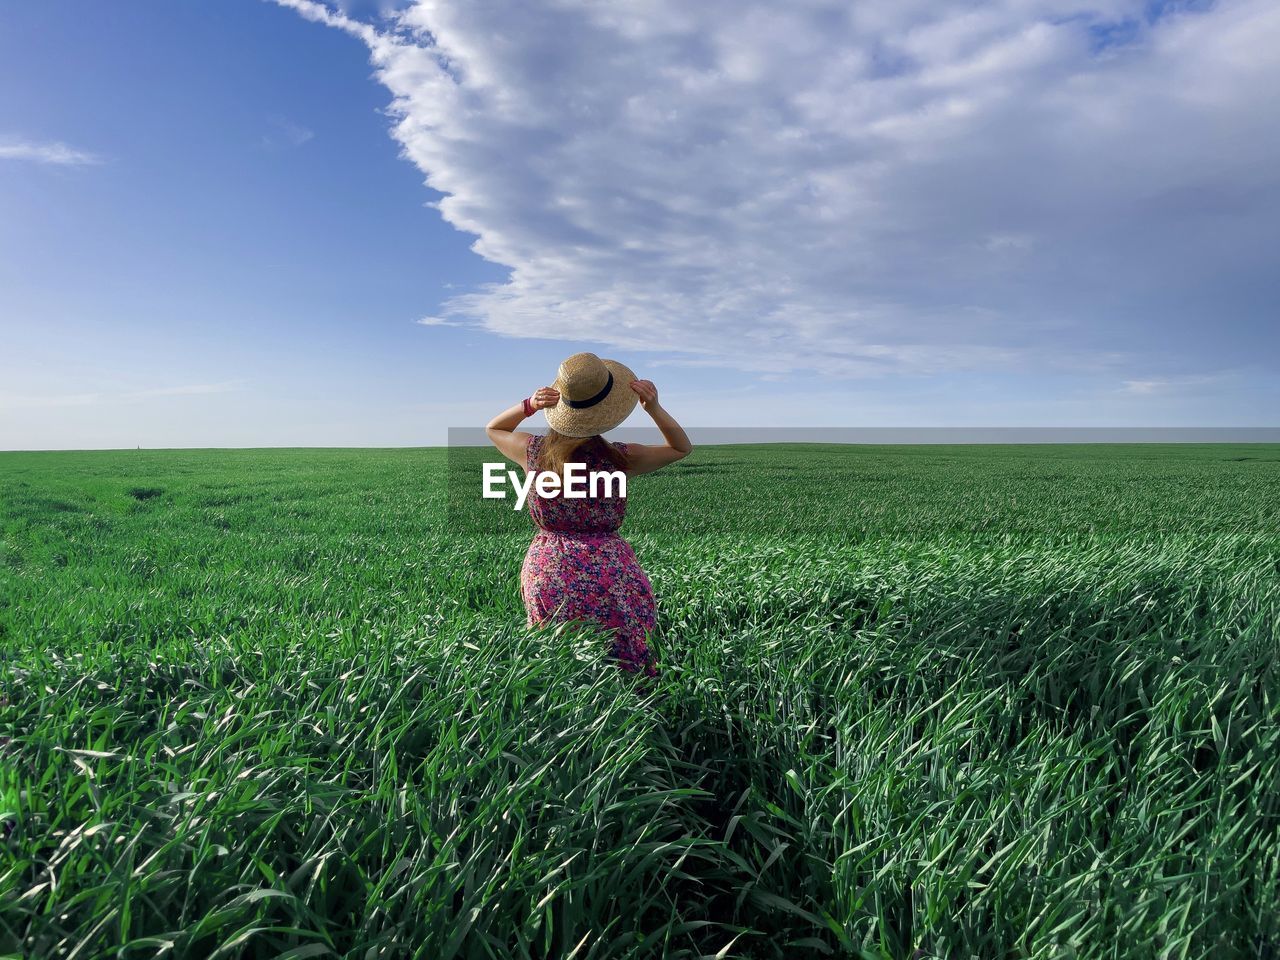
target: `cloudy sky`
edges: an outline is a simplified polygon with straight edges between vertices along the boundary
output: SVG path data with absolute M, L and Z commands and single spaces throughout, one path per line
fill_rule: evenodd
M 877 0 L 846 2 L 715 0 L 419 0 L 412 2 L 265 0 L 114 5 L 53 0 L 4 11 L 0 20 L 0 258 L 0 447 L 411 445 L 443 442 L 446 428 L 476 424 L 553 378 L 559 358 L 583 348 L 620 359 L 658 384 L 668 408 L 692 425 L 896 426 L 1275 425 L 1280 421 L 1280 108 L 1280 6 L 1273 1 Z

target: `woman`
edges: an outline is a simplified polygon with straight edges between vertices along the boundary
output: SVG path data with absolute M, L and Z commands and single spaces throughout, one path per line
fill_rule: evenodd
M 561 363 L 555 383 L 500 414 L 487 424 L 487 435 L 501 453 L 530 472 L 547 471 L 562 475 L 566 461 L 585 464 L 585 471 L 621 470 L 629 477 L 654 471 L 686 456 L 693 449 L 686 433 L 659 404 L 656 387 L 648 380 L 639 380 L 624 364 L 579 352 Z M 625 671 L 656 678 L 658 671 L 647 641 L 657 624 L 652 586 L 629 545 L 617 532 L 625 514 L 625 498 L 606 494 L 576 498 L 538 496 L 535 483 L 528 494 L 529 511 L 538 529 L 527 552 L 521 572 L 521 587 L 529 625 L 580 620 L 594 623 L 613 634 L 611 654 Z M 638 402 L 653 420 L 667 443 L 660 445 L 608 442 L 600 435 L 622 423 Z M 545 438 L 516 430 L 515 426 L 538 410 L 543 410 L 550 429 Z

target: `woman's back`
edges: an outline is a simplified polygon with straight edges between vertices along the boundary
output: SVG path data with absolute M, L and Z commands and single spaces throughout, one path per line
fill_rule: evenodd
M 619 469 L 592 442 L 587 442 L 569 458 L 569 463 L 584 463 L 585 469 L 577 473 L 577 487 L 586 491 L 588 495 L 580 498 L 564 496 L 563 491 L 550 498 L 538 496 L 535 484 L 531 487 L 527 502 L 530 515 L 536 525 L 543 530 L 560 533 L 601 534 L 616 533 L 623 522 L 626 508 L 626 498 L 618 495 L 620 484 L 598 484 L 594 497 L 589 474 L 594 471 L 615 471 Z M 529 441 L 526 468 L 535 472 L 544 437 L 535 435 Z M 618 443 L 613 445 L 625 455 L 627 445 Z

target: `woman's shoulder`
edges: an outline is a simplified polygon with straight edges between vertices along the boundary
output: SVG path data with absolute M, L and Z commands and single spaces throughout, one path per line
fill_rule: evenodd
M 602 451 L 601 459 L 611 466 L 624 466 L 629 456 L 630 444 L 620 441 L 614 441 L 603 439 L 604 444 L 610 449 L 611 453 L 606 453 Z

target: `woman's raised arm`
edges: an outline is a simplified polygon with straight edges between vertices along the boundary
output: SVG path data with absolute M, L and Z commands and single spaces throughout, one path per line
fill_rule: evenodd
M 631 389 L 639 395 L 642 408 L 650 415 L 666 442 L 662 445 L 628 444 L 628 474 L 640 474 L 652 472 L 684 458 L 692 449 L 692 445 L 686 433 L 669 413 L 659 404 L 656 386 L 649 380 L 635 380 L 630 385 Z
M 560 394 L 550 386 L 538 389 L 528 400 L 515 405 L 496 416 L 486 425 L 486 432 L 489 439 L 502 454 L 520 467 L 526 467 L 526 453 L 532 434 L 514 429 L 529 415 L 530 410 L 534 411 L 557 405 Z

